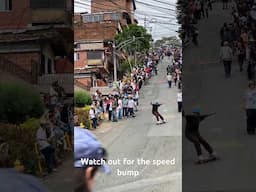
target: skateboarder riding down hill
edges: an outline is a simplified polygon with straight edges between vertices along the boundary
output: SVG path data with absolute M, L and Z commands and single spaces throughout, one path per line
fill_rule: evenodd
M 197 163 L 202 163 L 206 161 L 207 160 L 216 160 L 217 158 L 215 153 L 209 143 L 200 135 L 199 128 L 201 121 L 202 121 L 208 117 L 214 115 L 215 113 L 205 115 L 201 115 L 199 109 L 194 109 L 192 114 L 190 115 L 186 115 L 183 110 L 182 114 L 183 116 L 186 120 L 185 135 L 187 139 L 193 143 L 196 149 L 197 155 L 198 155 L 198 159 Z M 208 151 L 209 155 L 206 159 L 202 156 L 202 152 L 201 145 Z
M 163 117 L 158 111 L 158 108 L 163 104 L 161 104 L 158 102 L 151 103 L 153 102 L 149 103 L 152 105 L 152 114 L 156 117 L 157 121 L 157 125 L 161 124 L 166 123 Z M 160 120 L 161 118 L 161 122 Z

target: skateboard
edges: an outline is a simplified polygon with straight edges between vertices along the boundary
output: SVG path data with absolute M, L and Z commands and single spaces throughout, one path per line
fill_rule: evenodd
M 159 123 L 156 123 L 156 125 L 161 125 L 166 123 L 168 122 L 163 122 Z
M 212 162 L 219 160 L 219 158 L 217 157 L 215 158 L 208 158 L 201 161 L 196 161 L 195 164 L 199 165 L 207 163 Z

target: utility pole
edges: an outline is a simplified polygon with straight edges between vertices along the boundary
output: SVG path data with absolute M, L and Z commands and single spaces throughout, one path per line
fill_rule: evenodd
M 116 54 L 116 46 L 114 41 L 112 45 L 114 46 L 112 46 L 113 48 L 113 58 L 114 72 L 114 83 L 118 82 L 117 81 L 117 60 L 115 52 Z
M 136 56 L 137 52 L 138 44 L 137 40 L 135 40 L 136 42 L 136 47 L 134 55 L 134 58 L 135 66 L 137 66 L 137 54 Z

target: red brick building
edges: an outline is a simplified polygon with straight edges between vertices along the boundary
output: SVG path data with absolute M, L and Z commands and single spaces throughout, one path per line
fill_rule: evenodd
M 52 82 L 60 79 L 60 82 L 64 85 L 67 80 L 67 74 L 73 75 L 73 22 L 72 16 L 73 14 L 72 0 L 56 0 L 52 1 L 38 0 L 3 0 L 0 4 L 0 71 L 6 72 L 26 80 L 30 83 L 37 84 L 42 88 L 48 86 Z
M 122 29 L 130 24 L 136 23 L 133 14 L 136 8 L 134 0 L 123 0 L 112 1 L 91 0 L 91 14 L 85 13 L 80 13 L 75 15 L 74 34 L 75 32 L 74 38 L 76 46 L 74 55 L 75 61 L 75 82 L 80 82 L 76 85 L 81 87 L 82 82 L 86 87 L 99 86 L 106 86 L 109 80 L 113 75 L 113 60 L 112 47 L 111 43 L 114 39 L 117 34 L 122 31 Z

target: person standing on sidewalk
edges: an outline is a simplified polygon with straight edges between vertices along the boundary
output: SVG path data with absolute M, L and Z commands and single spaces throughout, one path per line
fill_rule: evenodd
M 174 72 L 173 72 L 172 76 L 174 83 L 175 86 L 177 86 L 177 81 L 178 79 L 176 71 Z
M 171 88 L 172 84 L 172 77 L 171 73 L 168 73 L 167 75 L 167 79 L 169 88 Z
M 229 44 L 226 40 L 221 48 L 220 53 L 220 58 L 223 63 L 224 67 L 225 74 L 226 78 L 230 78 L 231 76 L 231 67 L 233 55 L 233 52 L 229 45 Z
M 157 121 L 157 125 L 162 124 L 160 123 L 165 123 L 165 121 L 163 117 L 158 111 L 158 108 L 163 104 L 158 103 L 160 102 L 151 103 L 153 102 L 149 103 L 152 105 L 152 114 L 155 116 Z M 161 122 L 160 120 L 161 118 Z
M 125 95 L 122 101 L 123 103 L 122 102 L 123 110 L 123 117 L 129 118 L 128 117 L 128 97 L 126 96 Z
M 179 113 L 182 112 L 182 92 L 180 89 L 177 94 L 177 98 L 178 110 Z
M 209 11 L 207 5 L 205 8 L 205 13 L 207 19 L 209 16 Z
M 245 48 L 241 42 L 238 42 L 237 48 L 237 52 L 239 67 L 241 73 L 243 71 L 243 67 L 246 56 L 246 52 Z
M 205 17 L 205 1 L 203 0 L 200 1 L 201 10 L 201 14 L 204 19 Z
M 193 114 L 189 115 L 186 115 L 183 109 L 182 115 L 186 120 L 185 135 L 188 140 L 193 143 L 196 149 L 197 154 L 198 158 L 197 163 L 203 163 L 205 159 L 202 155 L 202 152 L 201 145 L 208 151 L 209 155 L 210 156 L 206 159 L 211 159 L 213 160 L 217 158 L 215 153 L 209 143 L 200 135 L 199 128 L 201 122 L 208 117 L 214 115 L 214 113 L 205 115 L 201 115 L 199 109 L 193 109 Z
M 110 122 L 112 118 L 112 105 L 113 101 L 112 103 L 112 98 L 110 95 L 107 102 L 108 119 Z
M 228 9 L 228 0 L 222 0 L 223 9 L 222 7 L 223 11 L 224 9 Z
M 97 119 L 95 107 L 96 106 L 92 105 L 91 106 L 89 113 L 90 119 L 92 121 L 92 125 L 95 130 L 97 127 Z
M 128 107 L 127 105 L 128 109 L 128 116 L 136 117 L 135 116 L 134 109 L 135 107 L 135 103 L 131 95 L 129 95 L 128 98 Z
M 208 6 L 209 10 L 212 10 L 212 0 L 207 0 L 208 2 Z
M 256 88 L 255 81 L 250 81 L 248 85 L 248 88 L 245 94 L 245 105 L 247 120 L 247 133 L 250 135 L 255 134 L 256 122 Z
M 118 121 L 117 118 L 117 113 L 118 101 L 116 96 L 114 96 L 112 104 L 112 122 L 117 122 Z
M 121 120 L 123 116 L 123 108 L 122 97 L 119 97 L 118 100 L 118 105 L 117 109 L 118 113 L 118 119 Z

